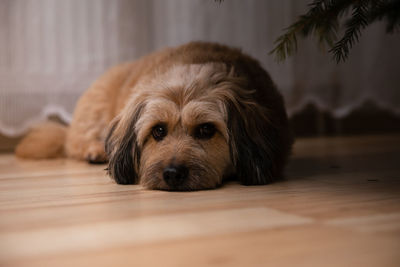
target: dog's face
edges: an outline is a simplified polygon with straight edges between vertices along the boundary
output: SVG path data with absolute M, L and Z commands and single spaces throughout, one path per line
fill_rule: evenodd
M 109 157 L 109 174 L 119 183 L 124 184 L 139 183 L 150 189 L 177 190 L 193 190 L 213 188 L 220 184 L 225 176 L 248 172 L 249 177 L 240 178 L 242 182 L 252 184 L 265 183 L 268 178 L 267 161 L 271 152 L 262 136 L 269 130 L 265 128 L 267 119 L 265 110 L 252 100 L 252 91 L 242 89 L 244 80 L 234 75 L 233 70 L 220 63 L 178 65 L 161 74 L 144 79 L 135 87 L 133 95 L 119 116 L 114 120 L 106 141 L 106 150 Z M 253 116 L 252 120 L 247 123 L 247 116 Z
M 141 184 L 148 188 L 175 190 L 190 190 L 216 187 L 221 182 L 223 177 L 229 170 L 230 160 L 227 131 L 223 111 L 219 109 L 218 105 L 209 100 L 193 100 L 187 103 L 179 104 L 169 97 L 150 99 L 136 125 L 138 145 L 141 149 L 141 157 L 139 167 L 139 175 Z

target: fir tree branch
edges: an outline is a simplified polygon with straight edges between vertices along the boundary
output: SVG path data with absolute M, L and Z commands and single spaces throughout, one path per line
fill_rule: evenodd
M 386 20 L 386 29 L 387 33 L 393 33 L 400 30 L 400 0 L 380 0 L 375 2 L 375 4 L 370 10 L 368 16 L 371 23 L 377 20 L 377 21 Z
M 338 20 L 353 3 L 360 0 L 315 0 L 309 5 L 310 9 L 305 15 L 300 16 L 298 20 L 289 27 L 285 29 L 286 33 L 280 36 L 275 42 L 276 45 L 270 54 L 275 54 L 277 60 L 281 61 L 292 54 L 297 51 L 297 35 L 301 35 L 303 37 L 310 35 L 314 35 L 318 37 L 318 41 L 320 45 L 327 44 L 330 48 L 337 39 L 337 33 L 339 25 Z
M 365 28 L 369 24 L 367 16 L 368 8 L 370 1 L 366 0 L 362 0 L 354 4 L 351 18 L 346 21 L 346 30 L 344 36 L 328 51 L 332 52 L 337 63 L 341 61 L 345 61 L 348 57 L 349 51 L 358 41 L 361 34 L 361 30 Z
M 275 47 L 269 52 L 274 55 L 278 61 L 282 61 L 297 51 L 297 35 L 304 37 L 310 35 L 316 37 L 320 45 L 327 44 L 330 48 L 329 52 L 331 52 L 336 62 L 345 61 L 349 54 L 350 49 L 358 42 L 363 29 L 373 22 L 385 19 L 387 23 L 387 32 L 392 33 L 400 28 L 400 0 L 315 0 L 309 5 L 310 9 L 306 14 L 299 17 L 297 21 L 285 29 L 285 33 L 277 38 L 275 42 Z M 337 34 L 340 27 L 339 22 L 341 18 L 347 14 L 351 9 L 351 17 L 345 21 L 345 33 L 341 39 L 337 42 Z

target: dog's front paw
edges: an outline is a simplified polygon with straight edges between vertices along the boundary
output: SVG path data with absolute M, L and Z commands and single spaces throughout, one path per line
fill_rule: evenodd
M 107 161 L 107 157 L 105 152 L 103 143 L 97 142 L 96 143 L 92 143 L 88 146 L 86 151 L 84 155 L 85 160 L 92 164 L 99 164 L 106 163 Z

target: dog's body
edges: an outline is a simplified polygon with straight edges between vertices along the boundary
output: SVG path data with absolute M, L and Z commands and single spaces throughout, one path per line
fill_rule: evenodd
M 265 184 L 282 176 L 282 171 L 291 148 L 292 140 L 282 98 L 269 76 L 255 60 L 235 49 L 220 45 L 208 43 L 194 42 L 175 48 L 170 48 L 148 55 L 135 62 L 124 64 L 114 67 L 97 80 L 79 100 L 71 124 L 66 131 L 65 139 L 58 134 L 59 146 L 64 148 L 65 156 L 92 162 L 108 162 L 108 173 L 120 184 L 140 183 L 147 188 L 173 190 L 191 190 L 213 188 L 219 185 L 225 177 L 235 175 L 244 185 Z M 61 153 L 56 144 L 46 141 L 54 139 L 49 131 L 39 130 L 31 133 L 18 147 L 16 152 L 18 156 L 35 158 L 52 157 Z

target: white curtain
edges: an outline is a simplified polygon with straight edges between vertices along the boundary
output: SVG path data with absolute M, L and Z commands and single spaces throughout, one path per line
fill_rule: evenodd
M 283 30 L 305 11 L 310 0 L 292 1 L 270 0 L 226 0 L 221 3 L 210 0 L 72 0 L 65 1 L 51 0 L 0 0 L 0 133 L 10 136 L 21 135 L 32 125 L 52 114 L 58 115 L 66 121 L 70 120 L 77 99 L 90 83 L 106 69 L 116 63 L 135 59 L 147 53 L 165 46 L 172 46 L 195 40 L 215 41 L 237 47 L 257 58 L 270 73 L 285 98 L 289 116 L 300 110 L 308 103 L 312 103 L 338 117 L 344 116 L 366 101 L 370 101 L 383 108 L 400 115 L 399 57 L 400 35 L 386 35 L 383 24 L 375 24 L 365 31 L 359 43 L 351 51 L 351 56 L 345 64 L 336 65 L 329 54 L 321 52 L 313 40 L 307 40 L 299 43 L 299 52 L 284 63 L 277 63 L 268 53 L 273 47 L 273 42 Z

